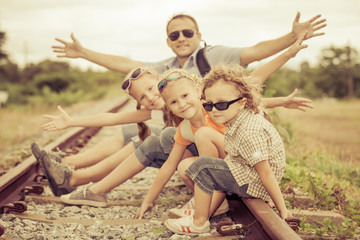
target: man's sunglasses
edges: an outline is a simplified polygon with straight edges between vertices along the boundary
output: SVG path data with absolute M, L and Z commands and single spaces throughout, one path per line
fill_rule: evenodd
M 195 32 L 193 31 L 195 30 L 189 29 L 185 29 L 181 30 L 182 34 L 187 38 L 191 38 L 193 37 Z M 174 31 L 169 34 L 169 36 L 168 36 L 171 41 L 176 41 L 180 36 L 180 31 Z
M 215 103 L 209 102 L 202 103 L 205 110 L 209 112 L 212 111 L 213 107 L 220 111 L 223 111 L 228 109 L 230 105 L 242 99 L 242 97 L 240 97 L 236 99 L 231 101 L 223 101 Z
M 194 81 L 194 79 L 192 79 L 182 73 L 178 71 L 173 71 L 175 72 L 171 72 L 166 78 L 161 80 L 158 85 L 158 88 L 159 92 L 162 92 L 166 86 L 168 81 L 170 81 L 178 79 L 182 77 L 189 79 L 192 81 Z
M 143 68 L 139 68 L 137 69 L 131 74 L 130 78 L 125 80 L 122 85 L 121 87 L 123 91 L 124 90 L 127 93 L 129 93 L 129 89 L 131 85 L 131 83 L 132 81 L 137 79 L 145 72 L 151 74 L 151 72 L 147 70 L 141 69 Z

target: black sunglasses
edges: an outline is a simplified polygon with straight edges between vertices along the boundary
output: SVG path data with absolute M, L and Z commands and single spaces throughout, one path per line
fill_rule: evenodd
M 143 68 L 139 68 L 137 69 L 131 74 L 130 78 L 125 80 L 123 83 L 121 87 L 126 93 L 129 93 L 129 89 L 131 85 L 131 81 L 138 79 L 143 73 L 144 72 L 151 74 L 151 72 L 147 70 L 141 69 Z
M 209 102 L 207 102 L 203 103 L 203 106 L 206 111 L 212 111 L 213 107 L 220 111 L 223 111 L 229 108 L 230 105 L 242 99 L 242 97 L 240 97 L 236 99 L 231 101 L 223 101 L 215 103 Z
M 185 29 L 181 30 L 182 34 L 187 38 L 191 38 L 193 37 L 195 32 L 193 31 L 195 30 L 189 29 Z M 169 36 L 168 36 L 171 41 L 176 41 L 180 36 L 180 31 L 174 31 L 169 34 Z

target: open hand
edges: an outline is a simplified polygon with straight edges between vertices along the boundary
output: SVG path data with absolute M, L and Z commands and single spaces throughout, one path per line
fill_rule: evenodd
M 52 131 L 64 129 L 68 127 L 69 127 L 69 123 L 71 118 L 67 113 L 65 110 L 63 110 L 61 106 L 58 106 L 57 109 L 60 113 L 61 114 L 57 116 L 51 115 L 43 115 L 43 117 L 48 119 L 52 121 L 46 123 L 41 126 L 42 129 L 46 131 Z
M 323 32 L 317 32 L 321 29 L 327 26 L 325 22 L 326 22 L 326 19 L 322 19 L 318 20 L 321 16 L 321 14 L 319 14 L 315 16 L 307 21 L 303 22 L 299 22 L 300 18 L 300 12 L 297 12 L 297 14 L 294 21 L 293 22 L 293 26 L 292 31 L 297 37 L 298 39 L 301 35 L 301 33 L 306 31 L 307 33 L 304 39 L 308 39 L 313 37 L 320 36 L 326 34 Z
M 83 48 L 78 39 L 77 40 L 72 32 L 71 35 L 72 42 L 67 42 L 61 39 L 57 38 L 55 38 L 55 40 L 63 44 L 63 46 L 52 46 L 54 54 L 55 53 L 57 53 L 57 57 L 62 58 L 66 57 L 71 58 L 76 58 L 81 57 L 82 50 Z
M 283 105 L 286 108 L 292 109 L 296 109 L 302 111 L 306 111 L 306 108 L 313 108 L 312 101 L 309 99 L 304 98 L 300 97 L 296 97 L 298 91 L 296 88 L 290 95 L 285 98 L 285 101 Z

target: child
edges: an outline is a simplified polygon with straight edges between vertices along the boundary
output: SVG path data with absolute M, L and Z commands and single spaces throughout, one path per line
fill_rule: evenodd
M 160 168 L 162 162 L 166 160 L 167 156 L 160 147 L 159 139 L 159 135 L 153 135 L 149 137 L 140 145 L 139 141 L 128 144 L 125 148 L 105 159 L 105 160 L 85 169 L 81 169 L 73 172 L 69 169 L 54 161 L 54 157 L 49 153 L 44 152 L 42 158 L 45 173 L 49 179 L 50 186 L 54 194 L 58 196 L 69 193 L 74 190 L 73 186 L 85 184 L 91 181 L 103 180 L 90 188 L 94 190 L 93 194 L 101 194 L 111 189 L 115 182 L 115 186 L 126 180 L 146 167 L 155 165 Z M 140 122 L 151 118 L 154 112 L 162 114 L 165 106 L 157 88 L 159 77 L 155 72 L 148 69 L 134 69 L 128 76 L 124 82 L 122 88 L 146 108 L 128 113 L 105 113 L 87 117 L 70 118 L 64 111 L 60 117 L 46 116 L 54 121 L 52 121 L 44 125 L 44 129 L 53 130 L 51 129 L 65 128 L 69 126 L 87 126 L 110 125 L 132 122 Z M 127 168 L 120 168 L 120 177 L 112 178 L 108 182 L 106 177 L 121 163 L 126 164 Z M 92 204 L 99 205 L 96 201 L 77 199 L 87 204 Z M 34 147 L 34 155 L 40 158 L 40 151 L 38 147 Z M 121 171 L 127 171 L 123 175 Z M 105 205 L 102 200 L 101 206 Z M 156 118 L 161 121 L 160 117 Z
M 251 197 L 260 198 L 266 201 L 271 198 L 279 211 L 281 218 L 285 219 L 292 216 L 286 207 L 278 184 L 282 177 L 285 167 L 285 153 L 283 144 L 280 136 L 272 125 L 259 113 L 260 97 L 260 88 L 258 84 L 253 82 L 251 77 L 245 77 L 241 66 L 216 66 L 206 75 L 203 81 L 203 94 L 205 98 L 204 108 L 217 123 L 227 125 L 224 141 L 225 150 L 228 155 L 223 159 L 204 156 L 196 160 L 186 171 L 195 183 L 194 191 L 195 205 L 194 215 L 189 216 L 178 219 L 169 219 L 165 221 L 165 226 L 174 233 L 191 235 L 205 233 L 210 231 L 209 212 L 212 196 L 216 192 L 218 199 L 221 191 L 224 199 L 226 193 L 234 193 L 242 197 Z M 289 49 L 286 54 L 290 53 L 289 58 L 297 53 L 303 46 L 299 48 Z M 270 63 L 261 68 L 265 69 L 275 66 Z

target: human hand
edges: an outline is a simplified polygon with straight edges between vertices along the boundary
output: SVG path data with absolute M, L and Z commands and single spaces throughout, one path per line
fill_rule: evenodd
M 66 57 L 71 58 L 76 58 L 81 57 L 81 53 L 83 48 L 81 44 L 78 39 L 77 40 L 72 32 L 71 35 L 72 42 L 67 42 L 61 39 L 57 38 L 55 38 L 55 40 L 63 44 L 65 46 L 52 46 L 54 54 L 55 53 L 57 53 L 57 57 L 62 58 Z
M 289 54 L 289 57 L 292 58 L 296 56 L 299 51 L 303 49 L 308 47 L 308 45 L 307 44 L 303 44 L 303 42 L 307 33 L 306 31 L 305 31 L 301 33 L 301 34 L 295 43 L 292 45 L 290 47 L 287 51 L 287 54 Z
M 292 218 L 293 218 L 293 216 L 291 212 L 287 209 L 286 208 L 282 211 L 279 211 L 281 219 L 282 218 L 285 222 L 285 219 Z
M 320 36 L 326 34 L 323 32 L 317 32 L 321 29 L 327 26 L 325 22 L 326 22 L 326 19 L 322 19 L 318 20 L 321 16 L 321 14 L 319 14 L 315 16 L 307 21 L 303 22 L 299 22 L 300 18 L 300 12 L 297 12 L 297 14 L 293 23 L 292 31 L 297 37 L 298 38 L 300 37 L 302 32 L 307 31 L 307 33 L 304 40 L 314 37 Z
M 51 121 L 46 123 L 41 126 L 42 129 L 46 131 L 52 131 L 64 129 L 68 127 L 69 127 L 69 123 L 71 119 L 71 118 L 67 113 L 65 110 L 63 110 L 61 106 L 58 106 L 57 108 L 60 113 L 61 114 L 57 116 L 51 115 L 43 115 L 43 117 L 51 120 Z
M 151 211 L 151 210 L 154 205 L 153 203 L 148 203 L 144 201 L 141 206 L 138 212 L 135 217 L 137 219 L 142 219 L 144 215 L 147 211 Z
M 283 107 L 291 109 L 296 109 L 302 111 L 306 111 L 306 108 L 313 108 L 312 101 L 309 99 L 304 98 L 300 97 L 296 97 L 297 93 L 298 93 L 298 89 L 295 89 L 290 95 L 285 98 L 285 103 L 284 101 Z

